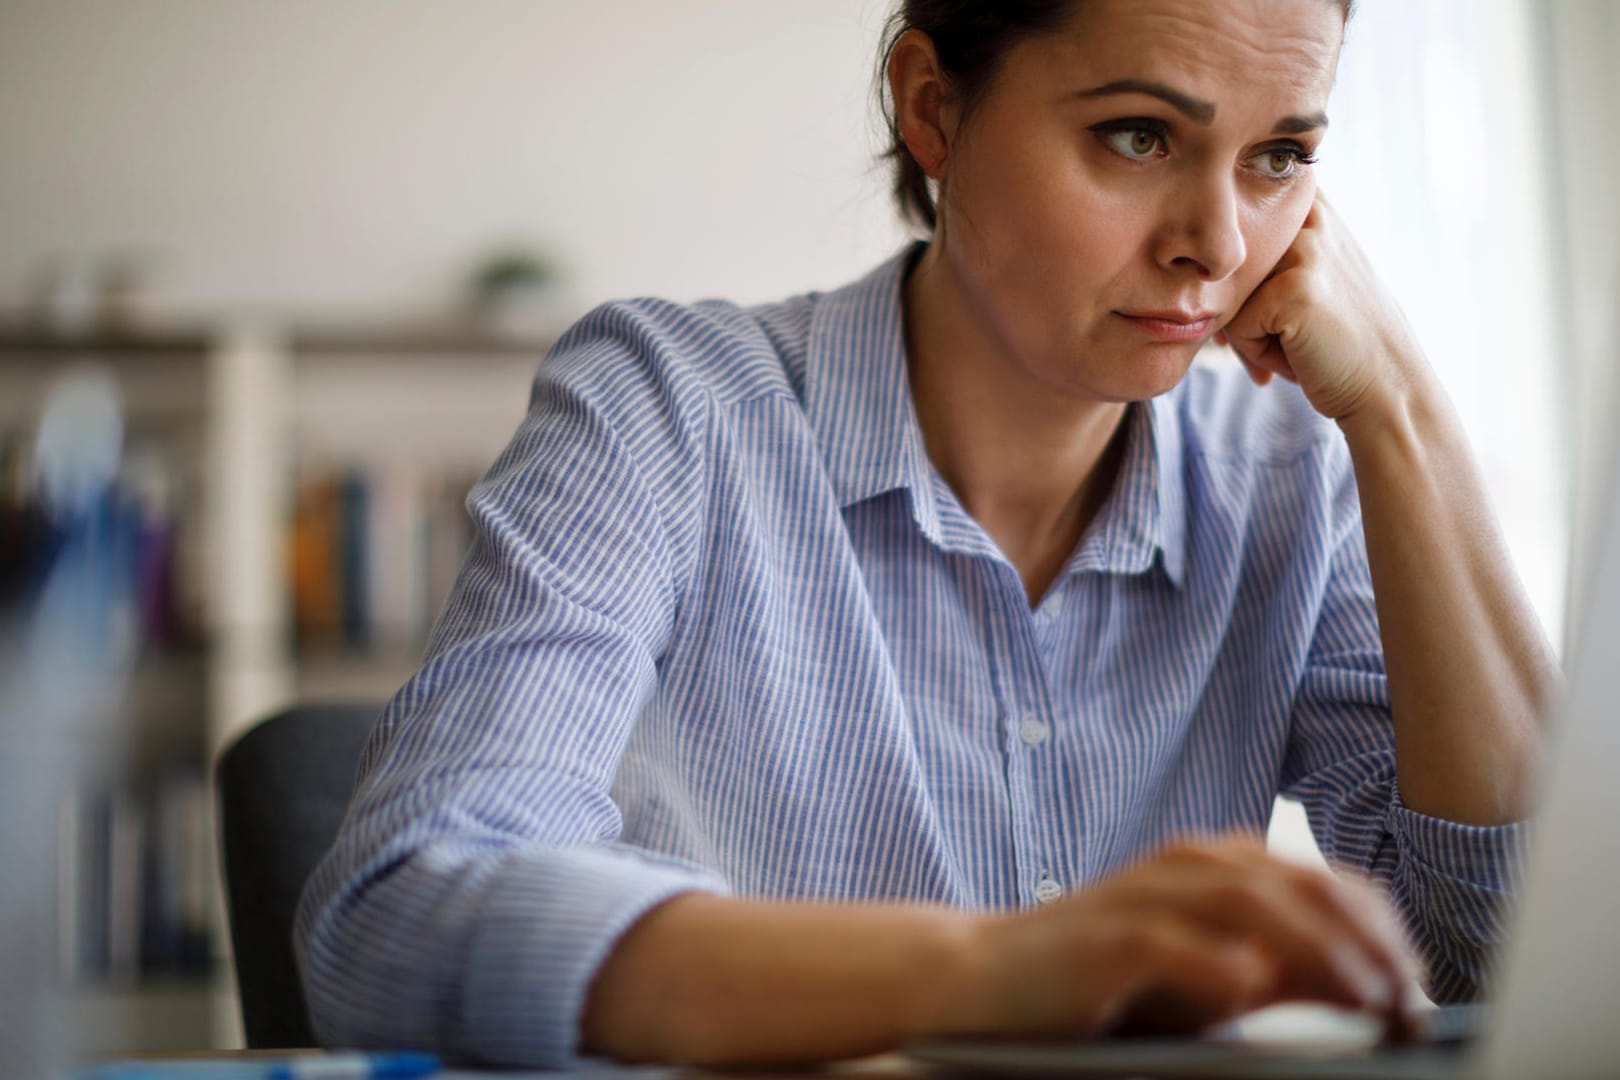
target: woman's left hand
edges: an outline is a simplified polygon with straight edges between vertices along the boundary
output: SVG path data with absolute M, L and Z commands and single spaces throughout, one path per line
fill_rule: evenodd
M 1315 410 L 1338 422 L 1371 406 L 1399 399 L 1423 365 L 1421 353 L 1401 311 L 1379 283 L 1366 256 L 1320 191 L 1293 243 L 1270 274 L 1216 338 L 1232 347 L 1256 383 L 1265 384 L 1274 374 L 1299 385 Z

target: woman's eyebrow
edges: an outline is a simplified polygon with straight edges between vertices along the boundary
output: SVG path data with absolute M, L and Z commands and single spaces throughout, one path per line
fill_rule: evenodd
M 1273 134 L 1283 135 L 1294 134 L 1302 134 L 1328 127 L 1329 122 L 1325 113 L 1318 112 L 1307 116 L 1287 116 L 1278 121 L 1273 130 Z
M 1082 98 L 1093 98 L 1129 94 L 1143 94 L 1161 99 L 1195 122 L 1204 125 L 1210 124 L 1215 117 L 1216 107 L 1213 103 L 1202 101 L 1162 83 L 1140 79 L 1128 78 L 1113 81 L 1103 85 L 1079 92 L 1076 96 Z
M 1127 94 L 1143 94 L 1161 99 L 1199 125 L 1207 125 L 1213 122 L 1217 111 L 1216 104 L 1198 99 L 1165 84 L 1149 80 L 1129 78 L 1112 81 L 1100 86 L 1078 92 L 1076 96 L 1087 99 Z M 1327 127 L 1329 123 L 1325 113 L 1319 112 L 1306 116 L 1286 116 L 1279 120 L 1273 130 L 1273 134 L 1300 134 Z

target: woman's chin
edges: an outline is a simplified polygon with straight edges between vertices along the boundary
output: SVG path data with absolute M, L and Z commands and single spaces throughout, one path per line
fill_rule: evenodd
M 1198 352 L 1198 344 L 1173 344 L 1166 343 L 1137 348 L 1107 369 L 1103 389 L 1109 399 L 1119 401 L 1145 400 L 1169 392 L 1184 379 Z
M 1182 381 L 1194 361 L 1203 342 L 1169 343 L 1131 343 L 1123 347 L 1117 341 L 1104 344 L 1088 341 L 1049 355 L 1046 362 L 1032 369 L 1038 380 L 1066 397 L 1117 403 L 1143 400 L 1167 393 Z

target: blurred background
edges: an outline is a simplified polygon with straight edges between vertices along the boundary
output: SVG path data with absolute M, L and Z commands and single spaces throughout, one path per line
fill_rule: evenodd
M 591 305 L 628 294 L 761 301 L 848 282 L 893 252 L 908 236 L 889 206 L 871 85 L 886 0 L 322 0 L 0 0 L 0 855 L 16 873 L 0 873 L 0 1012 L 45 1055 L 237 1045 L 241 1037 L 221 926 L 208 771 L 214 753 L 254 720 L 293 700 L 384 700 L 410 672 L 467 540 L 461 499 L 522 417 L 528 380 L 551 338 Z M 1464 415 L 1522 574 L 1552 638 L 1564 643 L 1579 611 L 1569 586 L 1585 559 L 1588 505 L 1606 481 L 1619 256 L 1620 6 L 1605 0 L 1362 0 L 1345 49 L 1319 176 L 1401 302 Z M 1275 842 L 1305 852 L 1296 813 L 1282 813 Z

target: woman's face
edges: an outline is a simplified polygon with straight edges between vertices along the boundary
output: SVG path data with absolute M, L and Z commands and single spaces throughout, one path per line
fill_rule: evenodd
M 1315 186 L 1308 160 L 1321 138 L 1343 27 L 1339 5 L 1323 0 L 1087 0 L 1069 28 L 1019 44 L 1009 52 L 995 80 L 951 139 L 942 180 L 939 241 L 977 321 L 1037 384 L 1068 395 L 1111 401 L 1137 400 L 1162 393 L 1181 379 L 1198 348 L 1233 316 L 1287 250 L 1311 207 Z

